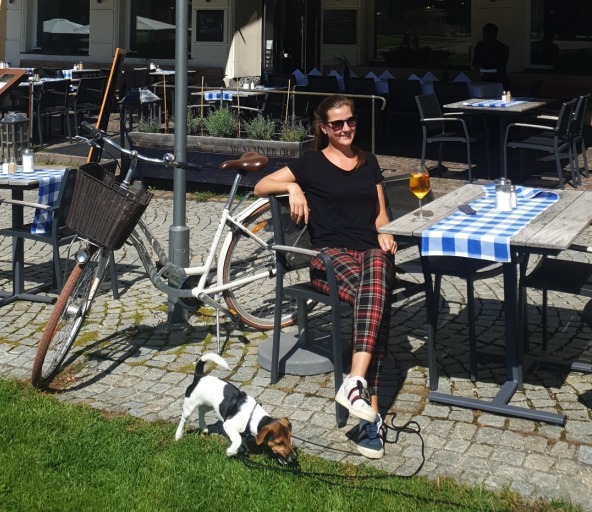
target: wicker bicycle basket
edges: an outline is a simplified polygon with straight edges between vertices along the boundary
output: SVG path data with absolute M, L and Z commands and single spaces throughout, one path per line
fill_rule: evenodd
M 68 227 L 83 237 L 98 245 L 111 250 L 117 250 L 123 245 L 144 212 L 153 195 L 145 190 L 124 189 L 116 181 L 114 176 L 99 165 L 90 163 L 81 166 L 77 172 L 74 193 L 66 221 Z

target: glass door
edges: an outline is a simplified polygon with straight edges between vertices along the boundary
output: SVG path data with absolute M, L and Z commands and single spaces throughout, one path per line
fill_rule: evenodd
M 319 35 L 320 3 L 316 0 L 267 0 L 264 5 L 263 70 L 264 75 L 274 74 L 291 74 L 294 70 L 299 69 L 306 73 L 319 63 Z

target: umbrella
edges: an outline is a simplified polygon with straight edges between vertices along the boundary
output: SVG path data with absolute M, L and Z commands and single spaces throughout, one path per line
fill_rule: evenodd
M 74 33 L 79 34 L 87 34 L 87 36 L 90 32 L 90 25 L 84 25 L 74 30 Z
M 137 16 L 136 27 L 137 30 L 142 30 L 146 31 L 151 30 L 174 30 L 176 27 L 173 25 L 156 20 L 144 17 Z
M 43 32 L 57 34 L 70 34 L 81 33 L 80 29 L 85 27 L 83 25 L 73 22 L 67 19 L 57 18 L 52 19 L 43 21 Z

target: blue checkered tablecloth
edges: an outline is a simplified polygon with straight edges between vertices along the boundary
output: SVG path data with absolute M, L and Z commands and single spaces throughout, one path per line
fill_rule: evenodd
M 528 102 L 525 100 L 517 100 L 503 101 L 499 99 L 491 99 L 475 102 L 463 102 L 463 105 L 477 107 L 503 108 L 521 105 Z
M 458 211 L 422 232 L 421 246 L 422 254 L 428 256 L 459 256 L 501 262 L 511 262 L 510 239 L 530 222 L 559 199 L 558 193 L 517 186 L 516 190 L 517 200 L 517 207 L 511 211 L 503 212 L 495 209 L 495 185 L 484 186 L 487 195 L 471 203 L 471 207 L 476 211 L 476 215 L 468 215 Z
M 71 69 L 62 69 L 62 73 L 64 78 L 68 79 L 72 79 L 73 71 L 75 70 Z
M 20 171 L 12 175 L 1 175 L 2 179 L 13 181 L 21 180 L 26 181 L 39 180 L 38 198 L 37 203 L 52 206 L 57 202 L 61 181 L 65 170 L 51 170 L 43 169 L 37 170 L 32 173 L 24 173 Z M 31 227 L 31 232 L 36 234 L 50 232 L 52 228 L 52 217 L 51 212 L 36 208 Z
M 207 101 L 220 101 L 220 99 L 231 102 L 234 94 L 230 92 L 210 91 L 206 91 L 208 92 L 204 92 L 204 99 Z

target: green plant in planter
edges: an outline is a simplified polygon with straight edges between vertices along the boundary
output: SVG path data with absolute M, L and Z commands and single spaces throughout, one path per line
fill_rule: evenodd
M 187 131 L 188 135 L 202 135 L 205 128 L 205 118 L 202 117 L 193 112 L 194 111 L 189 109 L 187 117 Z
M 270 119 L 265 117 L 259 113 L 256 117 L 249 121 L 243 123 L 246 136 L 250 139 L 263 140 L 272 140 L 275 130 L 275 123 Z
M 206 118 L 204 122 L 208 135 L 215 137 L 223 137 L 230 138 L 236 136 L 237 132 L 237 117 L 232 113 L 230 109 L 226 107 L 224 107 L 211 111 Z
M 138 131 L 146 133 L 160 133 L 161 129 L 161 123 L 160 118 L 156 117 L 149 117 L 145 118 L 141 118 L 138 122 Z
M 305 140 L 309 137 L 308 130 L 302 125 L 303 124 L 299 122 L 294 124 L 287 123 L 283 123 L 281 128 L 279 140 L 286 142 L 301 142 Z

